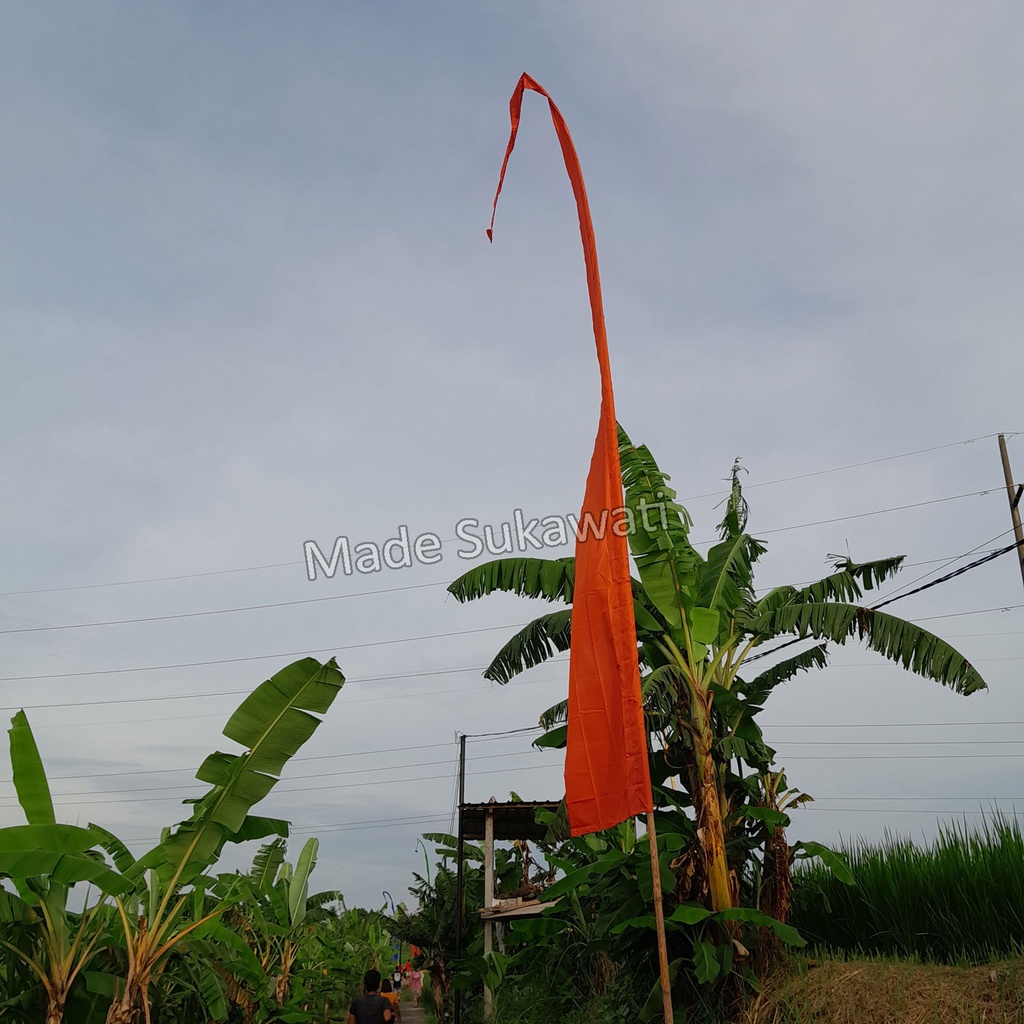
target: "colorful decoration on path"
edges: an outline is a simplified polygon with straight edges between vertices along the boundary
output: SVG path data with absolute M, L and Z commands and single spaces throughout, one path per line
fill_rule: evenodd
M 531 77 L 523 73 L 510 100 L 511 132 L 496 192 L 488 238 L 493 240 L 494 217 L 508 162 L 516 141 L 525 89 L 546 97 L 577 205 L 602 390 L 600 421 L 580 518 L 581 527 L 577 541 L 569 674 L 569 699 L 565 779 L 567 806 L 573 836 L 610 828 L 635 815 L 653 811 L 639 668 L 625 514 L 612 386 L 595 239 L 581 168 L 566 122 L 548 93 Z

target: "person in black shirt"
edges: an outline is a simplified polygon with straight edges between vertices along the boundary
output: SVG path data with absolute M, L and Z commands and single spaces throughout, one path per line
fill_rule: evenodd
M 394 1017 L 390 1002 L 379 994 L 381 979 L 380 972 L 371 969 L 364 975 L 364 994 L 355 998 L 351 1004 L 348 1017 L 348 1024 L 392 1024 Z

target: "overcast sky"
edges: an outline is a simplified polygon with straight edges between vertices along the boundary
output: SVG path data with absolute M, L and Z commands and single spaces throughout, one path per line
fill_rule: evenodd
M 547 608 L 498 597 L 464 608 L 443 587 L 472 564 L 455 526 L 578 512 L 597 423 L 599 392 L 575 208 L 543 100 L 529 95 L 490 247 L 484 233 L 508 130 L 508 98 L 523 69 L 549 89 L 570 124 L 587 178 L 599 246 L 619 418 L 636 441 L 647 442 L 695 517 L 695 540 L 711 540 L 724 478 L 737 455 L 747 467 L 752 531 L 770 543 L 758 586 L 811 580 L 827 572 L 826 555 L 908 556 L 905 584 L 960 554 L 1006 544 L 1010 522 L 994 433 L 1021 430 L 1024 165 L 1021 6 L 1010 3 L 589 4 L 119 3 L 5 4 L 0 19 L 2 233 L 0 531 L 3 714 L 27 707 L 65 821 L 103 823 L 140 851 L 200 788 L 191 777 L 244 693 L 299 655 L 336 656 L 349 681 L 321 728 L 261 810 L 290 817 L 298 840 L 315 832 L 322 842 L 315 888 L 341 888 L 352 905 L 380 906 L 385 888 L 400 900 L 422 859 L 415 838 L 452 821 L 455 736 L 525 728 L 566 693 L 564 660 L 497 689 L 478 673 L 513 629 Z M 964 699 L 853 646 L 836 651 L 831 668 L 776 692 L 763 718 L 792 783 L 818 799 L 796 815 L 790 839 L 931 832 L 938 816 L 1024 795 L 1023 590 L 1012 554 L 892 608 L 951 638 L 982 669 L 991 691 Z M 468 799 L 561 797 L 560 754 L 534 752 L 526 734 L 470 743 Z M 306 580 L 302 543 L 385 542 L 402 527 L 446 541 L 437 564 Z M 21 822 L 9 780 L 0 786 L 0 824 Z M 1008 439 L 1018 478 L 1024 477 L 1024 440 Z

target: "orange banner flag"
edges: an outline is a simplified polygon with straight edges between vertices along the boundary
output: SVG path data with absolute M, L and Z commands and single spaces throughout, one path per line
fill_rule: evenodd
M 631 817 L 653 810 L 643 709 L 614 403 L 595 237 L 580 164 L 566 122 L 548 93 L 531 77 L 523 73 L 510 100 L 511 133 L 499 179 L 488 237 L 492 239 L 496 207 L 519 127 L 523 94 L 528 89 L 546 97 L 577 205 L 602 390 L 600 422 L 582 507 L 577 543 L 570 654 L 568 724 L 565 770 L 566 799 L 572 835 L 580 835 L 612 827 Z M 584 532 L 584 523 L 597 528 Z

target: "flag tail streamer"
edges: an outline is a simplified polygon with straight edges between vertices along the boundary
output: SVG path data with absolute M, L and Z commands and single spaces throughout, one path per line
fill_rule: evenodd
M 567 807 L 572 835 L 580 835 L 612 827 L 627 819 L 653 811 L 645 721 L 643 711 L 615 410 L 595 237 L 581 167 L 567 124 L 549 94 L 531 77 L 523 73 L 510 100 L 511 132 L 495 196 L 488 238 L 492 240 L 496 207 L 519 127 L 524 92 L 530 90 L 546 98 L 577 205 L 601 384 L 601 406 L 599 426 L 584 496 L 577 539 L 570 654 L 568 722 L 565 773 Z

